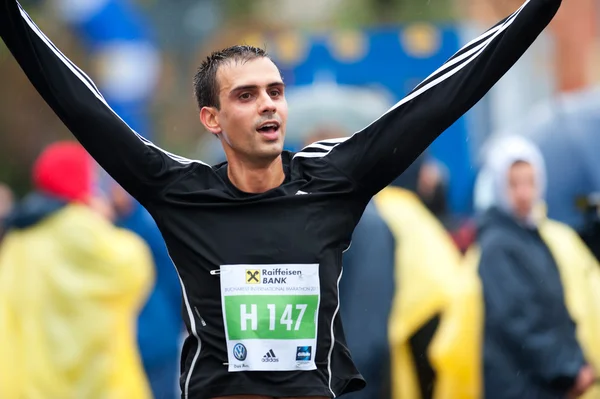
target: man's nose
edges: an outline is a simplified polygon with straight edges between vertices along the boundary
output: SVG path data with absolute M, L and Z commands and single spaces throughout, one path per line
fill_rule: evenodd
M 259 111 L 260 114 L 270 113 L 274 113 L 278 110 L 277 109 L 275 102 L 268 94 L 269 93 L 263 93 L 260 100 Z

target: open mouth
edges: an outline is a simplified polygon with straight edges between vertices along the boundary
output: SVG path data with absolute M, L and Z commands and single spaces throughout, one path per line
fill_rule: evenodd
M 276 138 L 278 132 L 281 125 L 277 122 L 265 122 L 257 128 L 257 131 L 262 134 L 269 138 Z

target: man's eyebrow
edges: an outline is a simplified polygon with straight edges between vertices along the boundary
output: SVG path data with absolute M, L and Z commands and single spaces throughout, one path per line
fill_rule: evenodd
M 243 85 L 241 86 L 237 86 L 233 88 L 229 93 L 233 93 L 246 90 L 254 90 L 258 88 L 258 85 Z M 281 81 L 274 81 L 276 82 L 269 83 L 267 86 L 268 88 L 280 86 L 285 86 L 285 84 Z

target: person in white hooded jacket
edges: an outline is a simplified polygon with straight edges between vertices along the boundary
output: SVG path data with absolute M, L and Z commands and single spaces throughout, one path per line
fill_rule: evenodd
M 505 136 L 489 146 L 476 197 L 476 205 L 481 213 L 477 228 L 478 269 L 482 284 L 485 309 L 484 342 L 484 390 L 486 399 L 552 399 L 580 397 L 594 382 L 594 372 L 587 362 L 577 336 L 577 329 L 565 302 L 563 285 L 557 263 L 540 233 L 539 224 L 543 219 L 536 210 L 544 197 L 546 181 L 544 161 L 538 149 L 524 138 L 517 136 Z

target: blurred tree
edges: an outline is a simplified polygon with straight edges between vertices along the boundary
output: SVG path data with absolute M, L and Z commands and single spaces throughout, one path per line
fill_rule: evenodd
M 352 0 L 358 6 L 345 8 L 341 9 L 354 14 L 349 19 L 360 25 L 387 24 L 391 24 L 422 21 L 439 22 L 445 22 L 454 20 L 455 18 L 452 0 Z
M 298 17 L 293 21 L 296 27 L 306 27 L 325 26 L 329 28 L 369 26 L 379 24 L 392 24 L 421 21 L 442 22 L 455 20 L 453 0 L 351 0 L 335 1 L 331 0 L 318 2 L 310 5 L 320 8 L 319 12 L 311 13 L 316 16 L 311 20 L 306 19 L 306 13 L 297 13 Z M 225 13 L 230 21 L 246 23 L 259 22 L 267 29 L 281 24 L 283 16 L 282 10 L 289 11 L 290 6 L 299 8 L 307 6 L 306 2 L 290 2 L 279 0 L 249 1 L 245 0 L 223 0 Z M 268 14 L 265 10 L 269 10 Z
M 251 1 L 245 0 L 223 0 L 225 12 L 229 18 L 234 19 L 243 19 L 251 16 L 255 7 L 255 3 Z
M 67 129 L 44 102 L 29 82 L 2 42 L 0 40 L 0 76 L 2 76 L 0 95 L 0 181 L 6 183 L 20 196 L 26 193 L 30 188 L 30 170 L 32 162 L 44 146 L 58 139 L 72 138 Z M 78 64 L 85 67 L 84 57 L 72 34 L 62 26 L 53 20 L 44 3 L 40 2 L 39 6 L 27 7 L 27 11 L 46 34 L 73 60 Z

